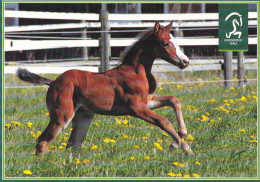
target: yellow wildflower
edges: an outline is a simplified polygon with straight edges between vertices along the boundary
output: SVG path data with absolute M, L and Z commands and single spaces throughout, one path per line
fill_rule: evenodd
M 251 140 L 250 143 L 257 143 L 257 140 Z
M 98 146 L 96 145 L 92 145 L 92 148 L 91 146 L 90 150 L 94 150 L 98 148 Z
M 172 163 L 177 166 L 182 167 L 182 168 L 185 167 L 185 164 L 184 164 L 177 162 Z
M 150 156 L 145 156 L 146 161 L 147 160 L 150 160 Z
M 134 160 L 135 158 L 136 157 L 132 156 L 131 155 L 130 160 Z
M 67 146 L 67 143 L 61 143 L 62 145 Z
M 15 121 L 11 121 L 11 123 L 12 123 L 16 126 L 20 126 L 21 124 L 20 123 Z
M 29 175 L 33 174 L 32 173 L 32 171 L 30 170 L 24 170 L 23 173 Z
M 177 175 L 175 173 L 171 172 L 167 174 L 171 177 L 175 177 Z
M 124 119 L 123 124 L 128 124 L 128 122 L 129 121 L 125 120 Z
M 149 137 L 142 137 L 142 139 L 147 139 Z
M 117 118 L 115 118 L 117 124 L 119 124 L 119 125 L 123 123 Z
M 46 113 L 46 116 L 49 116 L 49 113 Z
M 182 177 L 182 174 L 179 173 L 175 176 L 179 177 Z
M 124 139 L 125 138 L 129 138 L 126 134 L 122 133 Z
M 154 143 L 154 145 L 158 148 L 156 149 L 163 150 L 163 149 L 160 145 L 159 143 L 158 143 Z
M 103 140 L 104 142 L 109 143 L 111 141 L 109 140 L 111 139 L 107 138 Z
M 168 134 L 164 132 L 162 134 L 166 136 L 168 136 Z
M 134 145 L 135 150 L 136 149 L 140 149 L 141 148 L 137 145 Z
M 246 102 L 247 101 L 246 97 L 242 96 L 240 99 L 241 101 Z
M 111 144 L 112 143 L 113 143 L 117 142 L 113 139 L 110 139 Z
M 254 139 L 256 137 L 253 135 L 251 135 L 250 138 Z
M 240 129 L 240 132 L 246 133 L 246 130 L 244 129 Z
M 32 122 L 29 122 L 27 123 L 29 128 L 31 128 L 33 124 Z
M 200 165 L 200 162 L 196 161 L 195 163 L 196 165 Z
M 8 128 L 12 125 L 10 124 L 6 124 L 5 127 Z
M 201 121 L 207 121 L 209 118 L 207 116 L 203 115 L 201 117 Z
M 185 174 L 185 175 L 182 176 L 184 177 L 190 177 L 190 175 L 189 174 Z
M 201 176 L 197 173 L 193 173 L 193 177 L 199 178 Z
M 193 141 L 195 138 L 191 135 L 190 134 L 187 136 L 189 138 L 187 139 Z
M 76 164 L 81 164 L 81 161 L 77 158 L 75 158 Z
M 64 147 L 63 146 L 59 146 L 59 149 L 64 149 Z

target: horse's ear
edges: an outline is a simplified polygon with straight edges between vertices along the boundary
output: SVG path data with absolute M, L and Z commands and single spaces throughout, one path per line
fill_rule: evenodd
M 172 28 L 173 21 L 171 21 L 170 24 L 165 27 L 165 30 L 166 28 L 169 32 Z
M 157 34 L 158 34 L 160 30 L 160 26 L 159 22 L 156 22 L 154 28 L 154 33 Z

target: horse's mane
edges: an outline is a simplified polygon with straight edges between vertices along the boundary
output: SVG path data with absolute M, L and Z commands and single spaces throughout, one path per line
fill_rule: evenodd
M 136 37 L 138 40 L 131 45 L 125 48 L 121 56 L 120 57 L 120 62 L 123 62 L 124 59 L 132 49 L 133 48 L 139 43 L 140 43 L 140 41 L 144 40 L 149 35 L 153 29 L 151 28 L 150 28 L 145 31 L 143 31 L 139 33 L 138 34 Z

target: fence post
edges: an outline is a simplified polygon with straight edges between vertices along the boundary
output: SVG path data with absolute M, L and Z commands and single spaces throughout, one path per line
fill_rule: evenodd
M 88 49 L 85 45 L 85 47 L 82 47 L 82 59 L 83 57 L 86 62 L 88 59 Z M 87 38 L 87 28 L 85 27 L 82 32 L 82 38 L 85 39 Z M 84 21 L 83 19 L 82 23 L 86 23 L 85 19 Z
M 232 80 L 233 76 L 232 66 L 232 62 L 233 52 L 231 51 L 227 51 L 225 52 L 224 53 L 224 76 L 225 82 L 224 82 L 226 87 L 231 87 L 232 85 L 232 81 L 228 81 L 231 80 Z
M 101 64 L 100 71 L 103 72 L 109 70 L 110 66 L 109 60 L 110 60 L 111 53 L 110 42 L 110 34 L 109 32 L 110 28 L 108 20 L 108 11 L 106 10 L 101 10 L 100 12 L 101 30 L 101 36 L 100 43 L 101 59 Z
M 240 50 L 237 54 L 237 77 L 239 81 L 239 83 L 238 81 L 239 86 L 243 86 L 244 82 L 245 81 L 241 79 L 244 79 L 245 73 L 244 63 L 242 62 L 244 62 L 244 58 L 242 50 L 241 52 Z

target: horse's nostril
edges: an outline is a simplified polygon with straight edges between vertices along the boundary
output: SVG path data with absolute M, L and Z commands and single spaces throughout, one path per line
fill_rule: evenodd
M 189 60 L 187 60 L 183 59 L 183 63 L 188 64 L 189 64 Z

